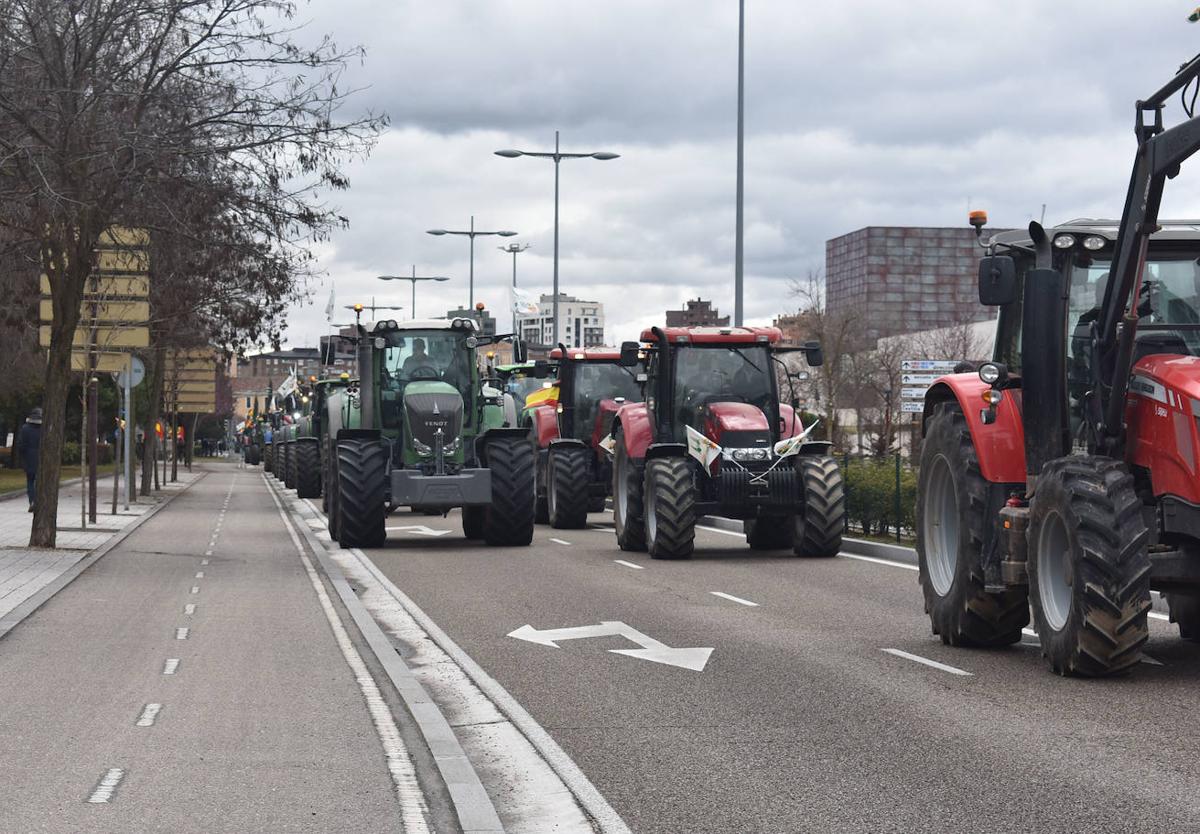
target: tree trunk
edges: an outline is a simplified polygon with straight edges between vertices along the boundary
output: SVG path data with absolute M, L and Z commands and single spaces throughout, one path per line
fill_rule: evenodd
M 154 450 L 157 443 L 157 436 L 155 432 L 155 426 L 159 419 L 165 368 L 165 348 L 158 344 L 154 349 L 153 367 L 149 405 L 144 420 L 145 441 L 143 445 L 143 457 L 141 479 L 141 493 L 145 495 L 151 492 L 153 480 L 157 478 L 157 468 L 155 464 Z

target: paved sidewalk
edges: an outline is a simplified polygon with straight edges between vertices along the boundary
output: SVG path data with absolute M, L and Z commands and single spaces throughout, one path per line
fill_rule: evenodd
M 111 515 L 111 480 L 100 493 L 100 501 L 96 525 L 89 524 L 86 531 L 81 528 L 81 485 L 76 483 L 59 490 L 57 549 L 29 549 L 28 544 L 33 516 L 27 510 L 27 503 L 23 500 L 0 501 L 0 620 L 73 567 L 79 562 L 168 498 L 200 476 L 200 471 L 189 473 L 181 469 L 178 482 L 170 484 L 158 495 L 141 497 L 126 510 L 119 502 L 117 515 Z

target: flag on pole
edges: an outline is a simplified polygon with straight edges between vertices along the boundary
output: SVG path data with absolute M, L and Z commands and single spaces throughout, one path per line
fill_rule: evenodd
M 297 382 L 295 370 L 294 369 L 276 390 L 275 397 L 277 401 L 281 401 L 285 399 L 294 392 L 297 386 Z
M 510 287 L 510 292 L 512 303 L 512 311 L 520 315 L 537 315 L 540 311 L 540 306 L 537 300 L 531 293 L 514 287 Z
M 330 294 L 325 309 L 325 315 L 328 323 L 332 323 L 335 307 L 335 297 L 334 288 L 331 286 Z

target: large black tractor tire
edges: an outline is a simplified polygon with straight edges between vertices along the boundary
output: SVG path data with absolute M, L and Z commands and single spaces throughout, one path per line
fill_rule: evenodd
M 1200 595 L 1192 593 L 1169 592 L 1164 595 L 1168 604 L 1170 621 L 1177 624 L 1181 638 L 1194 642 L 1200 642 Z
M 645 473 L 645 525 L 647 549 L 652 559 L 686 559 L 691 557 L 694 549 L 695 522 L 695 485 L 691 469 L 685 458 L 656 458 L 647 462 Z
M 343 440 L 337 443 L 338 496 L 337 501 L 337 540 L 342 547 L 374 548 L 382 546 L 386 538 L 385 522 L 386 516 L 385 500 L 388 456 L 387 446 L 379 442 Z
M 793 534 L 794 520 L 789 516 L 768 516 L 756 519 L 749 519 L 744 522 L 744 529 L 747 541 L 751 549 L 758 550 L 772 550 L 791 549 L 793 545 Z
M 919 580 L 933 631 L 947 645 L 985 647 L 1006 646 L 1020 641 L 1022 630 L 1029 622 L 1028 594 L 1022 589 L 1011 589 L 998 594 L 986 592 L 982 560 L 985 526 L 999 524 L 998 517 L 989 517 L 987 506 L 988 482 L 983 478 L 967 424 L 956 403 L 938 404 L 928 421 L 922 449 L 916 515 Z
M 462 527 L 465 538 L 472 540 L 480 540 L 484 538 L 484 526 L 487 507 L 475 506 L 462 507 Z
M 330 450 L 328 445 L 322 441 L 321 450 L 321 487 L 322 509 L 331 520 L 332 495 L 336 490 L 336 479 L 334 475 L 332 460 L 334 455 Z
M 293 454 L 295 461 L 295 486 L 298 498 L 315 498 L 321 496 L 321 466 L 319 441 L 312 439 L 294 441 Z
M 488 467 L 491 471 L 492 503 L 486 508 L 484 516 L 483 537 L 486 544 L 501 546 L 523 546 L 532 543 L 534 527 L 535 482 L 533 449 L 526 439 L 496 439 L 487 444 Z
M 794 537 L 793 546 L 796 556 L 833 558 L 840 551 L 845 523 L 845 494 L 843 476 L 836 460 L 828 455 L 801 455 L 796 458 L 796 470 L 801 482 L 803 506 L 794 516 Z
M 614 525 L 619 549 L 626 551 L 646 551 L 646 534 L 644 514 L 643 479 L 633 458 L 629 456 L 625 446 L 622 429 L 618 428 L 614 437 L 616 450 L 613 472 L 613 503 Z
M 263 447 L 262 459 L 263 459 L 264 472 L 268 473 L 272 473 L 272 467 L 274 459 L 274 448 L 273 444 L 268 444 Z
M 1030 521 L 1027 533 L 1030 599 L 1043 654 L 1057 674 L 1096 677 L 1124 673 L 1141 661 L 1141 650 L 1149 636 L 1147 615 L 1151 607 L 1149 580 L 1151 567 L 1148 550 L 1149 535 L 1132 474 L 1122 462 L 1110 458 L 1077 455 L 1058 459 L 1044 465 L 1030 508 Z
M 297 445 L 297 441 L 288 441 L 284 446 L 284 479 L 285 487 L 289 489 L 295 489 L 297 481 L 297 460 L 296 455 Z
M 272 474 L 278 481 L 283 482 L 285 475 L 285 455 L 284 457 L 285 448 L 283 442 L 275 442 L 273 446 Z
M 591 449 L 568 446 L 550 450 L 548 461 L 547 504 L 550 525 L 557 529 L 578 529 L 586 526 L 588 507 L 588 488 L 591 477 Z

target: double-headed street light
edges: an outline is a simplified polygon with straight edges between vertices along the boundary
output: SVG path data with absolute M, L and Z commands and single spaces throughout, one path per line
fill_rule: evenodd
M 532 152 L 510 149 L 497 150 L 494 154 L 507 158 L 514 158 L 525 156 L 548 159 L 555 163 L 554 215 L 553 287 L 553 336 L 550 343 L 556 343 L 559 339 L 558 323 L 559 319 L 559 178 L 559 163 L 564 159 L 590 158 L 604 161 L 618 158 L 619 154 L 608 152 L 574 153 L 564 153 L 559 150 L 559 131 L 555 131 L 555 148 L 553 152 Z
M 515 290 L 517 286 L 517 255 L 531 247 L 531 243 L 518 243 L 514 242 L 505 246 L 497 247 L 502 251 L 512 254 L 513 258 L 512 288 Z M 512 327 L 513 333 L 517 333 L 517 325 L 515 301 L 515 293 L 510 305 L 512 308 Z
M 444 282 L 450 279 L 445 276 L 416 276 L 415 265 L 412 265 L 412 273 L 410 276 L 396 275 L 383 275 L 377 276 L 378 280 L 388 281 L 397 280 L 410 280 L 412 287 L 412 298 L 411 303 L 412 319 L 416 319 L 415 312 L 415 286 L 418 281 L 427 281 Z
M 469 230 L 456 230 L 436 229 L 428 230 L 427 233 L 435 236 L 452 235 L 459 235 L 468 236 L 470 240 L 469 294 L 469 300 L 466 309 L 470 310 L 474 309 L 473 268 L 474 246 L 474 240 L 476 236 L 495 236 L 508 237 L 515 236 L 518 232 L 505 230 L 497 231 L 475 231 L 474 226 L 474 218 L 472 215 Z
M 372 297 L 372 304 L 343 305 L 345 309 L 351 310 L 360 313 L 364 310 L 370 310 L 373 318 L 376 311 L 381 310 L 403 310 L 402 306 L 396 305 L 379 305 L 375 303 L 374 297 Z

